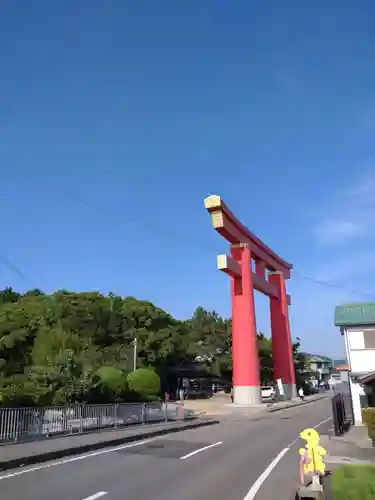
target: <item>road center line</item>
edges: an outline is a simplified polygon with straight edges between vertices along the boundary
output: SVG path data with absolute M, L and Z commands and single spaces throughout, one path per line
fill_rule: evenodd
M 313 429 L 316 429 L 322 425 L 332 420 L 332 417 L 328 417 L 314 426 Z M 290 448 L 295 444 L 301 439 L 299 435 L 298 436 L 293 442 L 291 442 L 288 446 L 288 448 Z
M 179 458 L 182 460 L 189 458 L 203 451 L 217 446 L 222 444 L 221 440 L 220 442 L 215 443 L 198 449 L 188 454 L 181 457 Z
M 81 500 L 95 500 L 103 496 L 109 494 L 106 492 L 103 491 L 99 492 L 83 499 Z
M 65 464 L 81 460 L 124 449 L 133 447 L 140 446 L 151 441 L 158 439 L 159 438 L 151 438 L 149 439 L 135 442 L 130 444 L 122 445 L 116 447 L 82 455 L 76 456 L 75 457 L 37 466 L 32 468 L 24 469 L 4 475 L 5 476 L 0 476 L 0 480 L 8 479 L 28 473 Z
M 315 429 L 327 422 L 331 420 L 332 420 L 333 417 L 329 417 L 325 419 L 313 427 Z

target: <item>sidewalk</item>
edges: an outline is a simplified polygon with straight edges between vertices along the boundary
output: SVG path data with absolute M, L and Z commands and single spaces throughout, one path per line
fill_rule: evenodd
M 240 406 L 232 403 L 229 395 L 224 395 L 220 397 L 214 397 L 209 399 L 193 400 L 187 399 L 189 400 L 184 401 L 184 408 L 194 410 L 196 413 L 203 414 L 210 416 L 217 415 L 230 415 L 234 413 L 244 413 L 251 418 L 252 416 L 259 417 L 260 415 L 278 411 L 297 406 L 305 405 L 331 396 L 328 394 L 319 394 L 307 397 L 304 401 L 297 399 L 291 401 L 273 402 L 265 402 L 255 407 Z
M 102 448 L 114 446 L 129 442 L 146 439 L 152 437 L 219 423 L 217 420 L 201 419 L 191 419 L 191 420 L 168 422 L 160 424 L 138 425 L 121 429 L 116 429 L 84 434 L 77 434 L 46 439 L 45 440 L 5 445 L 0 445 L 0 470 L 5 470 L 32 464 L 44 462 L 75 454 L 84 453 Z
M 297 406 L 300 406 L 312 403 L 316 401 L 329 398 L 331 395 L 327 393 L 325 394 L 319 394 L 306 397 L 302 402 L 299 398 L 291 401 L 288 401 L 272 403 L 268 406 L 268 411 L 273 412 Z
M 372 441 L 368 438 L 367 429 L 363 426 L 353 426 L 347 433 L 342 436 L 333 436 L 333 430 L 329 434 L 321 435 L 320 443 L 328 452 L 324 462 L 327 464 L 327 470 L 330 471 L 340 466 L 347 464 L 360 464 L 375 463 L 375 449 L 372 445 Z

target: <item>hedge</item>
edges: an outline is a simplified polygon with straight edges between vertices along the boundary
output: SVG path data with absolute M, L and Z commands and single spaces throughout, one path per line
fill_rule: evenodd
M 362 415 L 363 423 L 366 425 L 368 433 L 369 438 L 372 439 L 373 443 L 375 443 L 375 408 L 369 407 L 371 408 L 366 408 L 362 410 Z
M 135 392 L 145 401 L 151 401 L 156 399 L 159 394 L 160 390 L 160 379 L 156 372 L 150 369 L 140 368 L 128 374 L 127 381 L 130 389 Z
M 332 480 L 332 492 L 333 500 L 374 500 L 375 496 L 375 467 L 372 465 L 346 465 L 333 471 Z

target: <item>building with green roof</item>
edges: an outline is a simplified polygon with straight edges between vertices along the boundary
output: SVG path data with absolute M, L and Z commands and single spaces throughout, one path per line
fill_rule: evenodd
M 370 405 L 375 407 L 375 302 L 364 302 L 362 303 L 356 303 L 340 305 L 335 308 L 334 319 L 334 324 L 340 328 L 340 332 L 343 337 L 347 359 L 348 368 L 350 373 L 349 382 L 352 399 L 355 424 L 362 425 L 362 408 Z
M 375 302 L 368 302 L 366 303 L 358 303 L 341 305 L 336 307 L 335 310 L 334 322 L 335 326 L 345 327 L 362 325 L 375 325 Z

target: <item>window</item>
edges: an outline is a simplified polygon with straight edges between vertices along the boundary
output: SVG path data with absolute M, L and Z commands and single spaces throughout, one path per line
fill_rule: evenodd
M 364 348 L 367 349 L 375 349 L 375 329 L 371 330 L 366 330 L 363 332 L 364 344 Z

